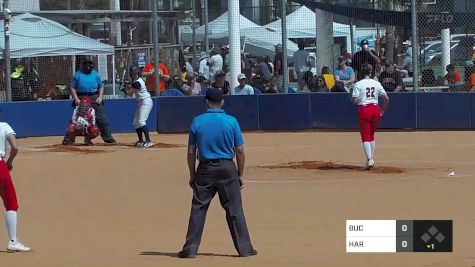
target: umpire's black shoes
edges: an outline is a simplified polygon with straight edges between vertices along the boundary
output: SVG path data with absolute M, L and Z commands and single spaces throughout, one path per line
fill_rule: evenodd
M 184 251 L 180 251 L 179 253 L 178 251 L 177 257 L 180 258 L 186 258 L 191 259 L 196 258 L 196 254 L 190 254 Z
M 103 138 L 103 141 L 106 143 L 111 144 L 115 144 L 118 142 L 112 137 L 108 137 L 110 138 Z
M 248 254 L 241 254 L 238 256 L 243 257 L 247 257 L 254 256 L 258 254 L 257 252 L 258 251 L 254 249 Z

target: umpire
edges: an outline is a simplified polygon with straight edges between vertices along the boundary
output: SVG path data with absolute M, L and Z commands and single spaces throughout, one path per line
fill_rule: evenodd
M 87 60 L 81 63 L 81 70 L 76 72 L 71 83 L 71 95 L 73 99 L 73 106 L 79 105 L 81 97 L 89 96 L 94 102 L 93 107 L 95 110 L 97 126 L 99 127 L 102 139 L 106 143 L 116 143 L 116 140 L 112 136 L 109 130 L 107 118 L 103 108 L 103 102 L 104 86 L 99 74 L 94 68 L 94 62 Z M 64 137 L 63 144 L 65 145 L 71 143 L 67 135 Z
M 222 94 L 219 89 L 209 88 L 205 98 L 208 108 L 206 113 L 194 118 L 190 129 L 187 159 L 190 172 L 190 179 L 189 184 L 193 191 L 192 205 L 187 234 L 183 250 L 178 253 L 178 258 L 196 258 L 201 239 L 208 208 L 213 197 L 218 193 L 221 205 L 226 210 L 226 218 L 233 242 L 239 256 L 244 257 L 256 255 L 257 251 L 252 246 L 244 215 L 240 190 L 243 184 L 243 177 L 245 158 L 243 140 L 238 122 L 234 117 L 226 114 L 222 108 L 224 103 Z M 197 150 L 199 162 L 198 168 L 196 170 Z M 235 153 L 237 161 L 237 169 L 233 160 Z

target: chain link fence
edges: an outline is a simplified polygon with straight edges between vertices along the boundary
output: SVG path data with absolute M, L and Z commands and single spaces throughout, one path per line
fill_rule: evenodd
M 239 22 L 240 26 L 241 72 L 245 74 L 248 83 L 261 93 L 276 93 L 305 91 L 318 92 L 343 92 L 349 88 L 335 81 L 352 79 L 347 73 L 350 66 L 355 72 L 355 79 L 361 78 L 358 72 L 363 65 L 371 65 L 373 69 L 373 78 L 378 79 L 390 91 L 411 91 L 415 80 L 423 91 L 457 91 L 470 90 L 473 86 L 471 79 L 475 54 L 475 23 L 474 18 L 475 2 L 471 0 L 417 0 L 418 23 L 416 43 L 412 37 L 410 1 L 398 0 L 360 0 L 316 1 L 300 0 L 283 5 L 280 0 L 250 0 L 241 2 Z M 141 67 L 150 62 L 153 51 L 151 25 L 151 12 L 136 21 L 130 19 L 116 22 L 98 22 L 96 17 L 89 22 L 86 15 L 80 22 L 72 23 L 59 22 L 81 35 L 89 36 L 100 42 L 114 45 L 114 38 L 120 39 L 120 44 L 113 47 L 113 52 L 107 55 L 91 54 L 87 56 L 60 55 L 12 57 L 11 64 L 12 101 L 68 98 L 70 81 L 74 71 L 80 69 L 80 62 L 86 58 L 93 60 L 105 83 L 106 96 L 111 97 L 120 97 L 119 84 L 128 78 L 128 69 L 133 66 Z M 170 71 L 170 79 L 182 81 L 168 85 L 180 90 L 186 80 L 184 74 L 193 71 L 204 88 L 212 86 L 215 81 L 214 73 L 219 69 L 224 71 L 226 80 L 230 82 L 229 23 L 227 1 L 201 0 L 159 1 L 160 12 L 159 32 L 160 58 Z M 147 11 L 151 10 L 151 1 L 121 1 L 121 8 Z M 0 100 L 6 101 L 5 64 L 1 59 Z M 284 32 L 288 39 L 284 42 L 288 50 L 277 54 L 283 45 L 282 36 Z M 412 78 L 414 64 L 419 72 L 419 77 Z M 288 75 L 288 85 L 283 84 L 283 75 Z M 287 67 L 282 65 L 284 54 L 288 61 Z M 62 10 L 67 7 L 53 5 L 53 9 Z M 415 43 L 418 51 L 413 56 L 412 47 Z M 18 29 L 11 28 L 13 40 Z M 282 20 L 285 16 L 286 28 L 282 30 Z M 122 30 L 117 37 L 117 24 Z M 208 14 L 203 6 L 208 2 Z M 31 48 L 35 48 L 35 41 L 31 41 Z M 217 66 L 212 58 L 219 58 Z M 207 20 L 208 32 L 204 31 Z

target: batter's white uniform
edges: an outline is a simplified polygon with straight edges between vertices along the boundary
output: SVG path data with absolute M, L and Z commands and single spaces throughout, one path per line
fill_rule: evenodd
M 138 103 L 134 117 L 134 119 L 133 124 L 135 129 L 141 128 L 142 127 L 146 125 L 146 122 L 153 107 L 153 101 L 152 101 L 150 93 L 147 91 L 145 83 L 142 78 L 138 78 L 136 81 L 140 83 L 141 87 L 139 91 L 135 95 L 138 102 Z

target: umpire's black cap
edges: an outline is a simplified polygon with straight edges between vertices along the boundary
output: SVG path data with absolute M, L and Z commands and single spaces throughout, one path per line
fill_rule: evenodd
M 205 99 L 209 101 L 214 103 L 218 103 L 222 101 L 223 100 L 223 96 L 221 90 L 214 88 L 209 88 L 206 93 Z

